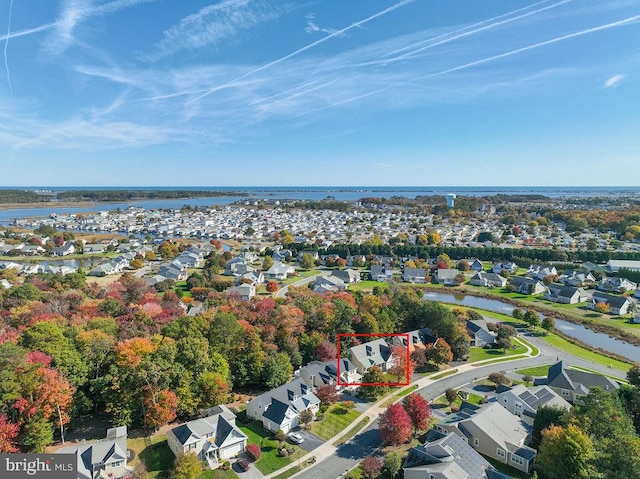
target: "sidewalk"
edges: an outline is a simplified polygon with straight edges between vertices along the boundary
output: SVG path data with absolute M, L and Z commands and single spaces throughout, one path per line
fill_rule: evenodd
M 268 475 L 264 476 L 267 479 L 273 478 L 292 468 L 296 467 L 298 463 L 303 463 L 313 457 L 316 457 L 316 463 L 320 462 L 334 455 L 338 448 L 332 444 L 345 435 L 359 424 L 364 417 L 368 417 L 369 420 L 364 427 L 372 422 L 376 419 L 383 413 L 387 406 L 383 406 L 389 399 L 403 391 L 417 385 L 417 391 L 436 382 L 444 378 L 432 379 L 432 378 L 447 372 L 445 369 L 419 379 L 400 389 L 394 390 L 380 399 L 352 423 L 334 437 L 328 440 L 322 445 L 303 456 L 299 460 L 284 467 Z M 484 360 L 455 367 L 455 373 L 444 376 L 448 378 L 455 375 L 472 370 L 477 366 L 489 363 L 495 363 L 497 360 L 493 359 Z M 524 344 L 527 348 L 527 352 L 519 355 L 509 356 L 509 361 L 531 357 L 532 348 L 525 342 Z M 303 470 L 289 477 L 302 477 Z M 402 397 L 398 397 L 394 403 L 402 400 Z

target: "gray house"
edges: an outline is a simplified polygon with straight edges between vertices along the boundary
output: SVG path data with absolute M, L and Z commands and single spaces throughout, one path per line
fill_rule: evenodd
M 78 479 L 96 479 L 108 477 L 109 478 L 118 479 L 131 476 L 133 472 L 132 468 L 126 466 L 127 460 L 127 449 L 126 445 L 127 437 L 127 429 L 125 425 L 120 427 L 108 429 L 106 439 L 84 444 L 78 444 L 61 448 L 55 451 L 55 453 L 64 454 L 76 454 L 77 462 L 76 466 Z
M 427 274 L 425 268 L 405 268 L 403 272 L 403 281 L 413 283 L 425 283 Z
M 547 300 L 564 304 L 576 304 L 587 301 L 589 297 L 582 288 L 567 285 L 557 284 L 550 284 L 545 292 L 543 297 Z
M 629 291 L 636 291 L 638 284 L 625 278 L 619 277 L 603 277 L 599 283 L 597 287 L 598 290 L 608 292 L 623 293 Z
M 359 373 L 364 374 L 370 368 L 374 366 L 379 366 L 384 372 L 392 365 L 391 354 L 391 349 L 384 339 L 378 339 L 373 341 L 350 347 L 349 352 L 352 363 L 357 367 Z
M 587 308 L 595 310 L 597 304 L 603 303 L 608 305 L 610 309 L 610 314 L 620 315 L 624 315 L 628 313 L 632 303 L 628 297 L 596 292 L 597 293 L 593 293 L 592 298 L 587 301 Z
M 581 404 L 581 398 L 587 395 L 591 387 L 599 387 L 607 391 L 613 391 L 619 388 L 619 384 L 615 381 L 605 376 L 578 370 L 570 369 L 564 369 L 561 360 L 549 368 L 546 381 L 536 381 L 536 384 L 545 384 L 560 396 L 570 402 L 577 404 Z
M 436 280 L 438 284 L 451 285 L 456 285 L 456 278 L 461 274 L 458 270 L 452 269 L 438 269 L 436 275 Z
M 520 419 L 495 402 L 479 406 L 463 403 L 459 411 L 448 416 L 436 425 L 436 429 L 445 434 L 454 433 L 467 440 L 468 444 L 474 449 L 485 456 L 510 466 L 518 470 L 528 473 L 532 470 L 536 454 L 536 450 L 527 446 L 531 439 L 531 428 Z
M 351 269 L 347 269 L 343 270 L 336 270 L 332 271 L 331 276 L 337 277 L 341 280 L 346 284 L 356 283 L 360 281 L 360 275 L 358 271 Z
M 485 272 L 480 271 L 473 275 L 471 279 L 469 280 L 469 284 L 477 286 L 491 287 L 498 288 L 506 286 L 507 282 L 506 278 L 495 273 L 491 273 Z
M 446 434 L 433 429 L 428 432 L 424 445 L 411 448 L 403 464 L 404 479 L 411 479 L 512 479 L 511 477 L 494 469 L 492 465 L 470 446 L 466 440 L 454 433 Z
M 527 424 L 533 426 L 535 416 L 539 407 L 544 406 L 550 406 L 568 410 L 571 408 L 571 404 L 561 397 L 548 386 L 542 385 L 528 388 L 521 384 L 510 387 L 499 385 L 496 391 L 496 402 Z
M 470 337 L 470 346 L 482 347 L 488 344 L 493 344 L 497 337 L 496 333 L 489 331 L 486 320 L 483 319 L 479 320 L 467 320 L 466 323 L 467 332 Z
M 542 294 L 546 289 L 544 285 L 541 281 L 534 279 L 518 276 L 514 276 L 509 282 L 509 288 L 521 293 L 521 294 L 534 295 Z
M 370 274 L 370 279 L 374 281 L 390 281 L 392 278 L 392 269 L 384 266 L 378 265 L 371 265 Z

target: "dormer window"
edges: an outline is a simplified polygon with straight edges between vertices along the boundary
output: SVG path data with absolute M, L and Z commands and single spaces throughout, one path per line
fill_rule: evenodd
M 367 345 L 366 348 L 366 354 L 367 356 L 371 356 L 373 351 L 372 350 L 371 346 Z

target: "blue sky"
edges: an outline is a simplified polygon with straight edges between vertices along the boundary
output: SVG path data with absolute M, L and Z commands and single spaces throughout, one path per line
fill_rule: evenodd
M 640 185 L 640 0 L 413 0 L 222 0 L 0 0 L 0 43 L 4 57 L 0 71 L 0 185 L 98 186 L 411 185 Z

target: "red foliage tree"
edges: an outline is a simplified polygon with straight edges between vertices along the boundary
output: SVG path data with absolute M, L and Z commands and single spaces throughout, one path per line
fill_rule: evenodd
M 15 442 L 19 432 L 19 425 L 11 422 L 7 420 L 7 415 L 3 413 L 0 417 L 0 453 L 15 453 L 19 452 L 18 448 L 16 447 Z
M 246 451 L 248 455 L 254 462 L 258 460 L 260 458 L 261 454 L 261 450 L 259 446 L 257 444 L 251 443 L 246 446 Z
M 447 364 L 453 360 L 453 354 L 450 346 L 443 338 L 439 338 L 435 344 L 431 346 L 426 349 L 426 355 L 427 359 L 437 365 L 440 364 Z
M 156 428 L 166 424 L 176 418 L 176 414 L 178 403 L 177 395 L 172 391 L 168 389 L 163 389 L 154 393 L 148 389 L 145 399 L 145 418 L 148 427 Z
M 396 376 L 398 382 L 411 377 L 412 369 L 411 361 L 407 361 L 407 348 L 397 345 L 392 347 L 391 354 L 393 361 L 393 366 L 389 369 L 389 373 Z
M 317 360 L 322 361 L 326 361 L 335 360 L 337 357 L 337 350 L 335 345 L 330 342 L 325 340 L 318 344 L 314 349 L 314 356 Z
M 383 461 L 381 458 L 374 456 L 367 456 L 361 461 L 360 467 L 363 472 L 368 479 L 375 479 L 380 476 L 383 465 Z
M 320 400 L 322 404 L 333 404 L 338 401 L 339 397 L 336 386 L 334 385 L 325 385 L 317 387 L 315 394 Z
M 379 433 L 384 443 L 396 446 L 400 444 L 405 443 L 412 437 L 412 423 L 409 415 L 401 404 L 391 404 L 382 415 L 379 422 Z
M 430 417 L 431 417 L 432 413 L 430 406 L 424 397 L 417 393 L 412 393 L 404 398 L 403 402 L 403 406 L 410 418 L 415 433 L 419 430 L 423 430 L 427 429 Z
M 266 291 L 272 293 L 273 293 L 277 292 L 279 288 L 277 282 L 273 281 L 269 281 L 266 286 Z

